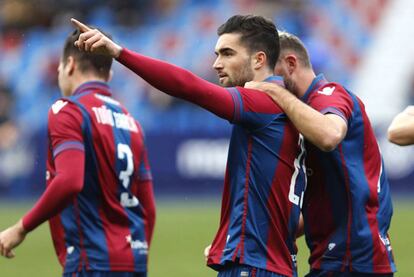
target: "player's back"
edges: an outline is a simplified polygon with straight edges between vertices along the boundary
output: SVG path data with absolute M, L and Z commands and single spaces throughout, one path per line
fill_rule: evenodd
M 348 130 L 344 139 L 334 151 L 324 152 L 309 143 L 307 145 L 308 186 L 305 195 L 303 210 L 305 222 L 305 231 L 311 252 L 310 263 L 313 268 L 329 270 L 347 270 L 370 273 L 388 273 L 395 270 L 388 234 L 392 213 L 392 206 L 388 182 L 385 172 L 379 147 L 363 104 L 359 98 L 336 83 L 325 83 L 310 94 L 308 101 L 317 108 L 339 112 L 347 122 Z M 316 98 L 327 99 L 325 108 L 322 104 L 325 100 L 316 100 Z
M 297 131 L 278 106 L 264 93 L 237 87 L 229 89 L 235 99 L 236 109 L 233 121 L 234 124 L 230 143 L 222 204 L 222 212 L 219 230 L 211 248 L 208 264 L 214 268 L 218 269 L 229 262 L 238 262 L 288 276 L 296 276 L 296 249 L 295 240 L 300 210 L 301 199 L 305 184 L 303 160 L 304 160 L 304 149 Z
M 58 101 L 59 105 L 64 105 L 61 112 L 69 113 L 80 127 L 85 157 L 85 173 L 83 189 L 69 206 L 58 216 L 51 220 L 52 233 L 59 258 L 64 267 L 66 272 L 74 272 L 83 267 L 91 270 L 112 271 L 142 271 L 146 270 L 148 246 L 145 214 L 137 197 L 137 185 L 139 180 L 150 179 L 150 173 L 146 158 L 145 148 L 141 129 L 139 125 L 121 104 L 112 98 L 108 87 L 104 83 L 96 82 L 91 82 L 83 85 L 70 97 Z M 54 172 L 53 157 L 59 149 L 54 149 L 54 153 L 49 156 L 48 169 L 53 179 Z

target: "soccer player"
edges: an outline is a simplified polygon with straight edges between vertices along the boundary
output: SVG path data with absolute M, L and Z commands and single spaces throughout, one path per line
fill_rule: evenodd
M 242 88 L 246 81 L 257 80 L 280 82 L 280 78 L 273 76 L 273 69 L 279 55 L 277 30 L 272 22 L 261 17 L 236 15 L 232 17 L 217 30 L 219 36 L 215 50 L 217 57 L 213 66 L 218 74 L 220 82 L 226 88 L 210 83 L 179 67 L 135 53 L 116 44 L 97 30 L 91 29 L 76 20 L 72 20 L 83 33 L 75 44 L 83 50 L 112 56 L 156 88 L 169 94 L 192 102 L 231 122 L 233 125 L 225 177 L 220 226 L 209 253 L 207 264 L 219 272 L 218 276 L 223 277 L 257 276 L 266 277 L 296 276 L 296 249 L 295 240 L 305 182 L 303 162 L 304 158 L 304 150 L 301 137 L 287 118 L 268 96 L 261 92 Z
M 49 112 L 48 123 L 49 148 L 46 177 L 47 188 L 33 208 L 16 224 L 0 233 L 0 254 L 11 259 L 15 254 L 11 251 L 22 242 L 27 234 L 48 219 L 54 244 L 59 260 L 64 269 L 63 276 L 87 277 L 91 276 L 146 277 L 148 251 L 153 232 L 155 217 L 155 209 L 151 176 L 141 127 L 121 104 L 112 98 L 110 89 L 106 82 L 110 79 L 112 58 L 107 56 L 90 54 L 81 51 L 73 45 L 81 33 L 77 30 L 66 39 L 58 70 L 58 79 L 63 98 L 54 103 Z
M 304 199 L 303 210 L 306 240 L 311 252 L 310 260 L 311 270 L 307 277 L 325 276 L 356 277 L 392 276 L 396 269 L 394 264 L 388 232 L 392 214 L 392 206 L 388 183 L 379 147 L 363 104 L 359 98 L 339 84 L 327 81 L 323 75 L 315 76 L 307 51 L 303 44 L 296 36 L 282 32 L 279 37 L 281 53 L 274 72 L 283 76 L 286 89 L 274 84 L 260 83 L 248 83 L 246 87 L 259 88 L 266 91 L 278 105 L 282 108 L 299 131 L 306 138 L 308 184 Z
M 409 145 L 414 144 L 414 106 L 408 106 L 406 109 L 395 117 L 392 122 L 388 129 L 388 138 L 390 142 L 397 144 L 401 146 Z

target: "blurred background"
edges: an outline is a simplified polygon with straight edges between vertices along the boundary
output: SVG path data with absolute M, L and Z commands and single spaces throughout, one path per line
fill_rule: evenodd
M 126 0 L 0 0 L 0 229 L 14 223 L 43 191 L 47 142 L 47 114 L 49 106 L 60 97 L 57 81 L 57 68 L 64 40 L 72 29 L 68 18 L 74 17 L 108 32 L 122 45 L 138 52 L 168 61 L 186 68 L 211 82 L 218 82 L 215 73 L 211 66 L 215 58 L 213 50 L 217 39 L 216 30 L 227 18 L 237 13 L 264 15 L 274 20 L 278 28 L 295 34 L 303 40 L 310 53 L 313 66 L 317 73 L 324 73 L 328 80 L 342 83 L 353 91 L 364 101 L 383 153 L 391 185 L 395 206 L 395 214 L 391 235 L 400 276 L 414 276 L 414 255 L 409 250 L 414 248 L 414 241 L 410 236 L 414 231 L 414 147 L 400 147 L 390 144 L 386 139 L 386 130 L 393 116 L 414 102 L 414 1 L 408 0 Z M 167 96 L 149 86 L 145 82 L 115 62 L 113 79 L 110 83 L 116 98 L 123 102 L 144 127 L 158 203 L 158 218 L 150 268 L 152 276 L 215 276 L 214 272 L 203 265 L 202 249 L 212 240 L 219 222 L 220 200 L 231 124 L 193 105 Z M 32 276 L 58 276 L 60 269 L 54 256 L 46 226 L 42 227 L 22 248 L 16 261 L 0 260 L 0 276 L 25 276 L 35 268 L 41 273 Z M 308 251 L 301 240 L 300 277 L 307 271 L 306 258 Z M 21 266 L 30 260 L 33 267 Z

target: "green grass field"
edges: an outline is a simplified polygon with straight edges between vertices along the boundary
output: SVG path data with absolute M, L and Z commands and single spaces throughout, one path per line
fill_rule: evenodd
M 215 200 L 188 201 L 183 199 L 174 201 L 168 200 L 158 200 L 158 214 L 155 234 L 150 257 L 150 277 L 162 277 L 166 276 L 179 277 L 209 277 L 216 276 L 215 272 L 205 266 L 203 255 L 203 249 L 212 240 L 219 222 L 219 202 Z M 42 277 L 61 276 L 61 269 L 54 254 L 47 224 L 45 224 L 28 236 L 26 240 L 16 251 L 16 258 L 12 260 L 0 259 L 0 277 L 20 277 L 25 276 Z M 406 201 L 395 201 L 394 216 L 391 231 L 392 243 L 399 272 L 395 275 L 401 277 L 409 277 L 414 276 L 414 221 L 414 201 L 404 200 Z M 26 205 L 18 204 L 0 204 L 0 230 L 13 223 L 30 207 L 30 203 Z M 308 268 L 306 261 L 308 252 L 302 238 L 298 245 L 300 250 L 298 260 L 300 272 L 299 276 L 303 276 Z

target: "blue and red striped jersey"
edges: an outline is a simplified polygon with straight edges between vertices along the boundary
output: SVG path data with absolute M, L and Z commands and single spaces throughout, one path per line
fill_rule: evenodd
M 304 162 L 305 157 L 303 139 L 279 107 L 264 93 L 239 87 L 227 89 L 232 95 L 235 106 L 233 121 L 233 127 L 229 149 L 222 204 L 221 219 L 218 232 L 212 244 L 208 261 L 209 266 L 218 270 L 228 262 L 237 261 L 242 264 L 250 265 L 287 276 L 297 276 L 296 269 L 296 256 L 297 250 L 295 242 L 302 199 L 306 181 Z M 280 78 L 273 77 L 268 80 L 282 82 Z
M 54 159 L 60 153 L 68 149 L 78 149 L 85 152 L 85 172 L 83 189 L 76 197 L 61 213 L 50 220 L 51 233 L 56 251 L 65 273 L 79 271 L 84 268 L 88 270 L 141 272 L 147 270 L 147 262 L 148 248 L 151 237 L 154 218 L 149 217 L 142 204 L 149 195 L 141 195 L 139 186 L 152 186 L 150 170 L 141 127 L 121 104 L 112 98 L 109 88 L 104 82 L 88 82 L 80 86 L 71 97 L 59 99 L 49 111 L 48 133 L 49 139 L 49 149 L 47 167 L 47 185 L 51 182 L 56 175 Z
M 381 153 L 363 103 L 359 98 L 339 84 L 327 82 L 323 75 L 319 75 L 314 80 L 302 100 L 323 114 L 332 113 L 343 118 L 347 124 L 347 133 L 342 142 L 332 152 L 324 152 L 306 142 L 307 156 L 308 184 L 304 200 L 303 210 L 306 239 L 311 252 L 309 261 L 312 268 L 336 271 L 353 271 L 365 273 L 390 273 L 396 271 L 388 232 L 393 211 L 388 181 L 385 172 Z

